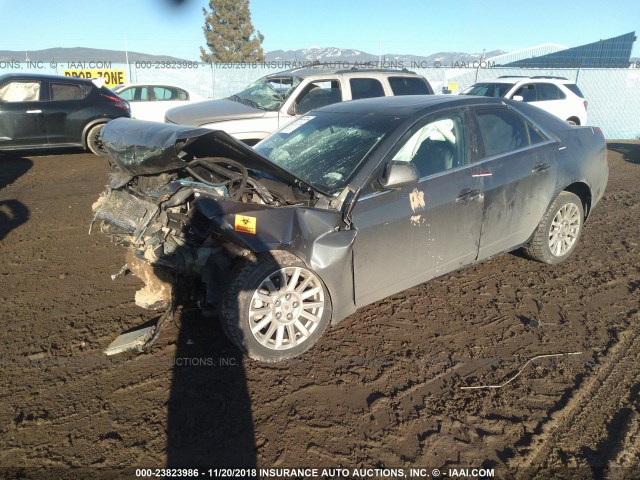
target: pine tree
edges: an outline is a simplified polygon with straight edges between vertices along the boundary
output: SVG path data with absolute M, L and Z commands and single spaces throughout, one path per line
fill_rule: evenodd
M 249 8 L 249 0 L 209 0 L 209 10 L 203 7 L 203 13 L 205 17 L 205 24 L 203 28 L 209 53 L 201 46 L 200 48 L 202 62 L 264 62 L 265 56 L 261 44 L 265 37 L 259 32 L 255 32 L 251 19 Z

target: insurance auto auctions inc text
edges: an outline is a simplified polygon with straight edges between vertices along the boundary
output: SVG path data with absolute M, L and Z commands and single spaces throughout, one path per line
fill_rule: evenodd
M 365 479 L 382 478 L 495 478 L 494 469 L 480 468 L 449 468 L 442 470 L 435 468 L 412 468 L 408 469 L 398 468 L 325 468 L 321 469 L 315 468 L 262 468 L 260 469 L 222 469 L 208 470 L 211 474 L 217 477 L 238 478 L 249 476 L 253 477 L 282 479 L 305 478 L 321 478 L 325 479 L 344 478 L 361 478 Z

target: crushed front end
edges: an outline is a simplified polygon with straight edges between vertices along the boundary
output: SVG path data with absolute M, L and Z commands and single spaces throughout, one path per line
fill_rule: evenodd
M 100 229 L 116 243 L 127 247 L 125 270 L 131 271 L 146 284 L 136 294 L 136 304 L 150 310 L 172 310 L 175 285 L 196 285 L 199 304 L 203 310 L 215 309 L 227 275 L 237 257 L 249 257 L 260 251 L 291 244 L 307 210 L 323 202 L 319 195 L 286 172 L 267 162 L 253 150 L 223 132 L 125 119 L 107 123 L 102 132 L 103 142 L 110 155 L 111 176 L 107 188 L 93 205 L 94 222 L 100 222 Z M 335 223 L 334 212 L 326 222 L 314 222 L 321 230 L 332 231 Z

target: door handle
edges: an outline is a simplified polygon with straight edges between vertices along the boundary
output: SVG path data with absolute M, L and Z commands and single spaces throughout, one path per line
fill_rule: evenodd
M 456 199 L 456 203 L 467 203 L 474 200 L 478 198 L 482 198 L 482 195 L 479 189 L 463 189 L 460 193 Z
M 550 164 L 548 163 L 542 163 L 535 165 L 533 169 L 532 168 L 532 173 L 537 174 L 546 172 L 550 168 Z
M 472 172 L 471 176 L 475 178 L 481 177 L 485 177 L 492 176 L 492 172 L 488 170 L 475 170 L 477 171 L 472 171 Z
M 42 113 L 42 110 L 38 110 L 40 109 L 36 110 L 27 110 L 26 113 L 29 114 L 38 114 Z

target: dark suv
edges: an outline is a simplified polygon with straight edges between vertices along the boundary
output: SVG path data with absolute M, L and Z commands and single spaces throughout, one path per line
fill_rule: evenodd
M 0 76 L 0 151 L 58 147 L 83 147 L 100 156 L 106 155 L 101 143 L 100 132 L 103 125 L 112 119 L 131 116 L 130 107 L 128 103 L 102 85 L 102 79 L 86 80 L 81 78 L 30 74 L 8 74 Z

